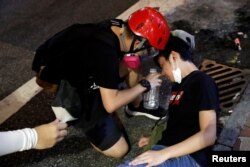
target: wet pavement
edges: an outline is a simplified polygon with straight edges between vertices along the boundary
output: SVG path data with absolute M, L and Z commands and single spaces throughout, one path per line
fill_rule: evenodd
M 221 0 L 217 1 L 211 0 L 187 0 L 185 4 L 176 8 L 166 11 L 166 17 L 171 26 L 171 29 L 183 29 L 195 35 L 196 39 L 196 47 L 194 61 L 199 67 L 204 59 L 209 59 L 226 66 L 248 71 L 250 67 L 250 0 Z M 0 157 L 0 166 L 41 167 L 53 166 L 64 167 L 78 167 L 82 166 L 91 167 L 113 167 L 125 160 L 118 160 L 106 157 L 96 152 L 85 139 L 83 134 L 79 128 L 69 127 L 69 134 L 66 139 L 51 149 L 39 151 L 32 150 Z M 223 111 L 220 117 L 220 124 L 221 128 L 217 142 L 214 150 L 225 150 L 229 151 L 234 150 L 245 150 L 250 151 L 250 85 L 249 81 L 245 86 L 243 91 L 240 95 L 239 101 Z M 51 111 L 50 104 L 54 95 L 41 92 L 18 112 L 0 126 L 0 130 L 8 130 L 26 127 L 32 127 L 53 120 L 54 116 Z M 137 147 L 136 143 L 141 134 L 149 132 L 155 121 L 142 117 L 136 117 L 130 118 L 126 117 L 121 108 L 118 113 L 128 133 L 132 148 L 128 155 L 123 159 L 130 159 L 142 151 Z M 27 52 L 31 57 L 36 45 L 42 41 L 45 35 L 56 31 L 56 27 L 52 32 L 48 28 L 43 31 L 43 36 L 33 35 L 35 39 L 35 43 L 31 43 L 28 39 L 22 43 L 17 41 L 10 43 L 11 32 L 19 32 L 14 38 L 21 38 L 18 28 L 10 32 L 9 37 L 0 35 L 4 45 L 0 44 L 1 48 L 5 47 L 8 51 L 9 55 Z M 239 38 L 241 43 L 242 50 L 240 52 L 234 42 L 235 38 Z M 57 25 L 65 26 L 62 17 Z M 148 62 L 147 68 L 154 65 L 150 62 Z M 248 72 L 246 72 L 246 78 L 250 77 Z M 27 59 L 26 65 L 32 61 Z M 53 28 L 53 24 L 51 24 L 50 28 Z M 59 4 L 63 7 L 63 3 Z M 28 4 L 23 4 L 24 7 Z

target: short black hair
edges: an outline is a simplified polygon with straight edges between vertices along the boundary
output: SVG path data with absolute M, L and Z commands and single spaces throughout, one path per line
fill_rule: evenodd
M 170 35 L 170 37 L 164 49 L 165 50 L 160 51 L 158 55 L 155 57 L 154 58 L 155 63 L 158 65 L 158 59 L 163 56 L 167 60 L 168 60 L 171 52 L 172 51 L 178 52 L 183 60 L 188 61 L 193 61 L 193 54 L 192 50 L 188 44 L 186 42 L 179 38 L 172 35 Z

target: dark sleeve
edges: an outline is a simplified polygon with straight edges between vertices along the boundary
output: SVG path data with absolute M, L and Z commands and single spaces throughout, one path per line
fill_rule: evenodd
M 39 72 L 41 66 L 46 66 L 42 71 L 40 77 L 42 80 L 53 83 L 58 83 L 62 77 L 67 77 L 65 73 L 67 70 L 66 68 L 70 66 L 70 69 L 73 69 L 79 65 L 72 65 L 72 62 L 80 62 L 75 58 L 80 54 L 79 52 L 88 40 L 83 40 L 88 38 L 94 31 L 95 29 L 94 25 L 90 24 L 74 24 L 57 33 L 50 38 L 46 41 L 40 46 L 38 48 L 35 55 L 32 66 L 33 71 Z M 68 73 L 74 74 L 74 71 L 68 70 Z
M 198 101 L 197 103 L 198 105 L 198 109 L 199 111 L 206 110 L 213 110 L 218 111 L 219 109 L 219 103 L 218 90 L 216 85 L 213 79 L 209 76 L 205 74 L 204 74 L 200 76 L 198 81 L 198 85 L 196 85 L 196 88 L 198 95 L 196 96 Z
M 46 66 L 48 62 L 52 59 L 56 59 L 58 51 L 62 50 L 61 49 L 66 47 L 68 43 L 70 34 L 72 34 L 71 32 L 79 26 L 79 24 L 75 24 L 71 26 L 70 26 L 59 32 L 54 35 L 47 40 L 37 48 L 34 59 L 32 65 L 32 70 L 38 72 L 40 71 L 40 67 L 42 66 Z
M 91 24 L 74 24 L 60 31 L 51 37 L 38 47 L 32 64 L 32 70 L 38 72 L 39 72 L 41 66 L 43 65 L 43 66 L 47 65 L 50 61 L 56 61 L 65 51 L 67 49 L 77 41 L 77 40 L 82 39 L 88 38 L 95 30 L 95 25 Z
M 35 56 L 33 60 L 32 66 L 32 70 L 38 73 L 40 72 L 40 79 L 47 82 L 54 83 L 58 83 L 59 81 L 57 74 L 57 70 L 59 65 L 61 54 L 63 50 L 65 51 L 67 47 L 66 48 L 67 42 L 66 44 L 65 39 L 72 27 L 69 27 L 64 30 L 60 32 L 59 32 L 50 38 L 41 45 L 40 45 L 36 51 Z M 45 66 L 42 71 L 40 71 L 41 67 L 41 66 Z
M 116 50 L 112 47 L 107 46 L 109 45 L 102 44 L 100 43 L 95 51 L 94 50 L 95 56 L 95 61 L 94 59 L 95 65 L 94 74 L 96 83 L 100 86 L 106 88 L 114 89 L 118 89 L 118 85 L 120 80 L 119 75 L 119 63 L 118 54 Z

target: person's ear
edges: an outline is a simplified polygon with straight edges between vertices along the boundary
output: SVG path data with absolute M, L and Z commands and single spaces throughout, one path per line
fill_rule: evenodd
M 176 51 L 171 51 L 170 56 L 172 57 L 173 61 L 178 61 L 176 60 L 180 58 L 180 57 L 179 53 L 175 52 Z
M 141 41 L 137 40 L 135 40 L 134 45 L 135 49 L 136 48 L 140 47 Z
M 169 61 L 173 69 L 176 69 L 178 67 L 178 63 L 177 62 L 180 57 L 178 53 L 174 51 L 171 51 L 169 58 Z
M 169 56 L 169 60 L 170 64 L 173 64 L 174 62 L 174 54 L 172 54 L 172 51 Z

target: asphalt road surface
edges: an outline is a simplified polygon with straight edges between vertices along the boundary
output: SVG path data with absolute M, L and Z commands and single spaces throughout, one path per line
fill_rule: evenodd
M 23 1 L 9 0 L 1 0 L 0 3 L 0 78 L 0 99 L 2 99 L 24 83 L 31 79 L 34 74 L 31 70 L 31 64 L 36 48 L 52 35 L 70 25 L 74 23 L 80 23 L 97 22 L 103 20 L 103 19 L 114 18 L 121 14 L 132 5 L 138 1 L 136 0 L 128 0 L 124 1 L 112 0 L 69 0 L 71 1 L 63 0 L 44 0 L 40 1 L 36 0 L 27 0 Z
M 73 0 L 69 1 L 63 0 L 45 0 L 41 1 L 35 0 L 16 1 L 12 0 L 2 0 L 0 3 L 0 99 L 2 99 L 21 85 L 34 76 L 34 74 L 31 70 L 31 64 L 35 49 L 45 40 L 56 32 L 76 22 L 82 23 L 99 21 L 106 18 L 115 17 L 119 15 L 137 1 L 133 0 L 120 1 L 116 0 L 96 1 L 98 0 Z M 250 68 L 250 44 L 249 40 L 250 34 L 250 0 L 220 0 L 216 1 L 212 0 L 188 0 L 187 3 L 171 11 L 167 12 L 166 17 L 172 29 L 183 29 L 195 35 L 196 39 L 196 55 L 194 58 L 197 65 L 205 58 L 217 61 L 217 62 L 242 69 Z M 69 134 L 66 139 L 51 149 L 42 151 L 32 150 L 5 156 L 0 158 L 0 166 L 41 167 L 57 166 L 62 167 L 113 167 L 123 161 L 105 157 L 94 150 L 85 139 L 84 136 L 79 129 L 70 127 Z M 54 116 L 51 111 L 50 104 L 54 95 L 42 92 L 36 96 L 16 114 L 5 122 L 0 125 L 0 130 L 8 130 L 26 127 L 32 127 L 53 120 Z M 136 142 L 140 135 L 144 133 L 148 133 L 154 122 L 143 117 L 127 118 L 120 109 L 119 114 L 128 132 L 132 147 L 132 151 L 124 159 L 128 159 L 138 154 L 141 150 L 136 146 Z M 234 43 L 235 37 L 239 37 L 242 45 L 242 51 L 238 51 Z M 238 31 L 245 35 L 238 35 Z

